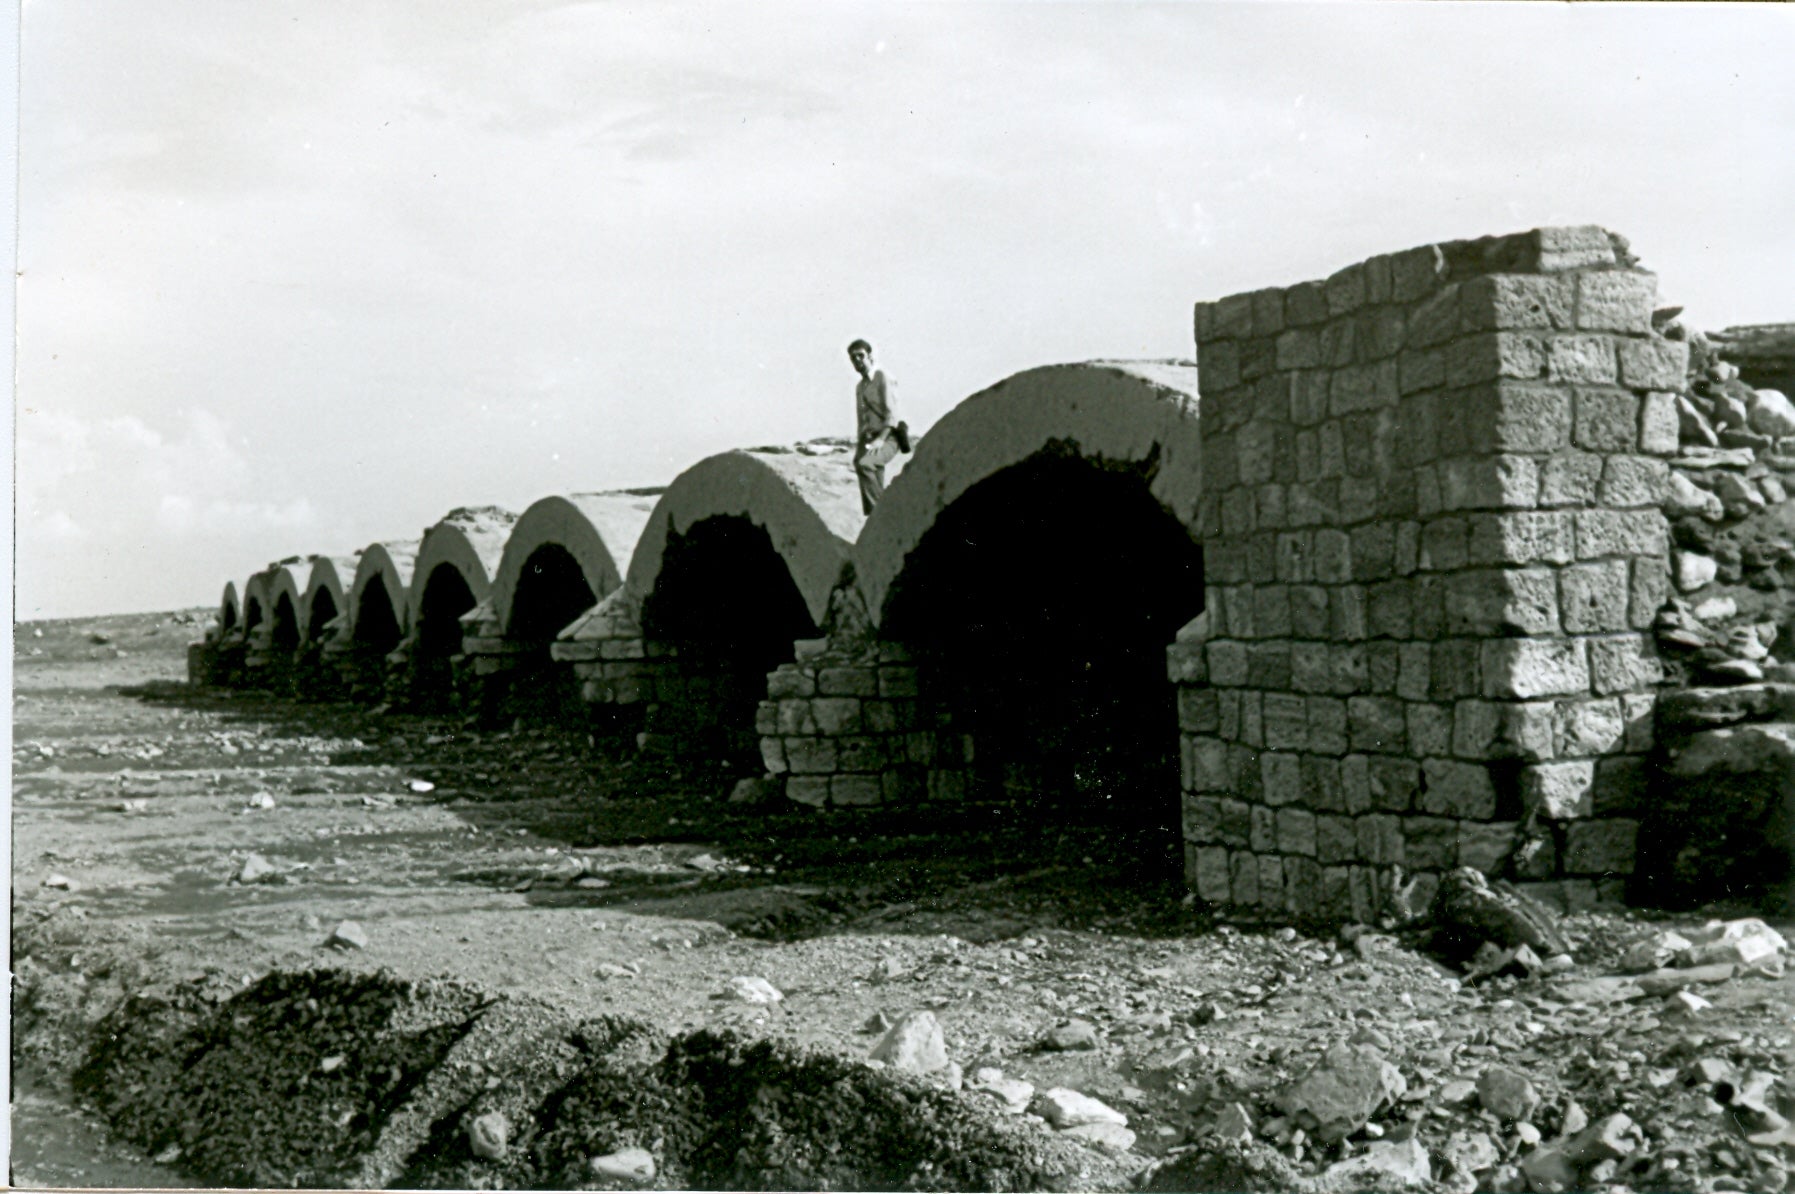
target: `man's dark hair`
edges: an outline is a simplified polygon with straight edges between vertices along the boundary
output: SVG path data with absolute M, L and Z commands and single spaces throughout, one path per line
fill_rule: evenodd
M 873 351 L 873 346 L 867 341 L 863 339 L 856 339 L 847 346 L 847 352 L 851 354 L 857 349 L 864 349 L 870 353 Z

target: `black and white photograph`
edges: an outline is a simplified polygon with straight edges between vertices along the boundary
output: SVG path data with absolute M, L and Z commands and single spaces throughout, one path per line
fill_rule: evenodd
M 7 1186 L 16 1189 L 1163 1191 L 1269 1194 L 1784 1194 L 1795 1166 L 1795 7 L 1776 3 L 788 0 L 23 0 L 15 10 L 12 595 Z

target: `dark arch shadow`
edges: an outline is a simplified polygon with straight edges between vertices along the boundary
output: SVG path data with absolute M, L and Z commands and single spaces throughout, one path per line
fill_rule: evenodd
M 670 533 L 655 587 L 643 602 L 643 631 L 649 640 L 676 648 L 677 670 L 669 680 L 662 680 L 659 704 L 649 732 L 674 738 L 689 757 L 721 764 L 729 772 L 760 771 L 758 736 L 754 733 L 755 711 L 765 694 L 767 673 L 793 658 L 793 641 L 818 634 L 803 596 L 766 528 L 740 516 L 717 516 L 698 521 L 683 534 Z
M 453 563 L 443 562 L 435 566 L 424 580 L 418 612 L 413 660 L 412 692 L 414 705 L 419 711 L 445 713 L 453 710 L 456 687 L 453 666 L 453 659 L 461 653 L 463 632 L 460 618 L 476 606 L 476 599 L 461 572 Z
M 1149 492 L 1152 463 L 1112 467 L 1082 459 L 1063 448 L 1036 455 L 973 486 L 941 514 L 906 561 L 885 606 L 882 633 L 916 653 L 925 718 L 934 712 L 973 740 L 967 799 L 993 805 L 1052 834 L 1095 832 L 1099 847 L 1141 882 L 1178 881 L 1182 874 L 1180 785 L 1174 692 L 1166 674 L 1164 650 L 1181 626 L 1203 609 L 1202 549 Z
M 526 719 L 574 723 L 587 717 L 571 670 L 554 664 L 549 651 L 558 633 L 598 601 L 575 555 L 558 543 L 543 543 L 524 561 L 514 594 L 506 638 L 520 649 L 504 699 L 503 714 Z

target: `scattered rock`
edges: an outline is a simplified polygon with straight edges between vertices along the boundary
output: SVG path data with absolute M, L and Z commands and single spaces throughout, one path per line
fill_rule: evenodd
M 405 782 L 405 786 L 409 792 L 416 794 L 426 794 L 434 791 L 436 786 L 433 782 L 421 779 L 410 779 Z
M 345 920 L 338 925 L 325 944 L 334 948 L 363 950 L 370 943 L 367 933 L 357 922 Z
M 1062 1130 L 1085 1124 L 1106 1123 L 1126 1127 L 1127 1116 L 1092 1097 L 1068 1088 L 1056 1087 L 1040 1093 L 1034 1100 L 1030 1109 L 1054 1127 Z
M 902 1016 L 872 1050 L 870 1057 L 894 1069 L 920 1073 L 928 1073 L 945 1068 L 949 1063 L 942 1029 L 933 1013 L 925 1010 L 910 1011 Z
M 1125 1126 L 1106 1121 L 1081 1123 L 1062 1130 L 1063 1135 L 1084 1141 L 1112 1154 L 1125 1153 L 1133 1147 L 1137 1139 L 1136 1134 Z
M 43 887 L 68 891 L 78 890 L 78 883 L 69 877 L 58 872 L 53 872 L 42 881 Z
M 1637 977 L 1636 981 L 1640 989 L 1649 995 L 1663 995 L 1690 986 L 1728 981 L 1734 976 L 1735 967 L 1728 962 L 1682 969 L 1659 970 Z
M 876 1010 L 861 1026 L 858 1031 L 862 1034 L 882 1034 L 890 1030 L 892 1022 L 882 1010 Z
M 270 793 L 264 792 L 258 792 L 250 797 L 246 803 L 246 810 L 254 811 L 265 810 L 273 810 L 276 806 L 276 801 Z
M 910 974 L 911 968 L 900 959 L 889 955 L 879 957 L 867 977 L 868 981 L 879 984 L 896 981 Z
M 1786 938 L 1758 918 L 1745 918 L 1728 922 L 1711 921 L 1701 929 L 1686 934 L 1689 943 L 1676 954 L 1676 964 L 1680 967 L 1697 967 L 1721 963 L 1730 963 L 1741 966 L 1753 966 L 1784 953 L 1787 947 Z
M 1441 1158 L 1450 1168 L 1461 1174 L 1475 1175 L 1495 1166 L 1501 1158 L 1500 1151 L 1496 1143 L 1485 1131 L 1459 1130 L 1450 1136 L 1441 1151 Z
M 758 1005 L 768 1005 L 782 1001 L 785 996 L 762 976 L 737 976 L 730 979 L 723 990 L 712 997 Z
M 505 1116 L 498 1112 L 488 1112 L 472 1119 L 468 1124 L 467 1131 L 470 1150 L 478 1157 L 490 1160 L 500 1160 L 504 1158 L 508 1149 L 510 1126 Z
M 1760 389 L 1754 391 L 1751 399 L 1747 402 L 1750 427 L 1761 434 L 1777 438 L 1795 435 L 1795 405 L 1782 392 L 1772 389 Z
M 1505 949 L 1525 944 L 1541 956 L 1571 954 L 1570 946 L 1559 928 L 1557 915 L 1502 880 L 1493 886 L 1481 871 L 1463 866 L 1443 876 L 1431 910 L 1436 925 L 1436 945 L 1456 956 L 1467 956 L 1487 940 Z
M 1400 1071 L 1372 1048 L 1342 1044 L 1330 1048 L 1316 1066 L 1277 1096 L 1276 1106 L 1318 1139 L 1332 1142 L 1354 1133 L 1381 1110 L 1405 1094 L 1408 1085 Z
M 1254 1122 L 1251 1114 L 1241 1103 L 1228 1103 L 1217 1117 L 1208 1134 L 1224 1141 L 1243 1141 L 1251 1139 L 1254 1128 Z
M 1035 1093 L 1034 1085 L 1024 1080 L 1005 1077 L 1002 1071 L 994 1067 L 982 1067 L 975 1072 L 972 1080 L 966 1084 L 968 1089 L 992 1095 L 1001 1102 L 1006 1113 L 1019 1115 L 1026 1111 Z
M 590 1159 L 589 1167 L 594 1177 L 605 1180 L 618 1180 L 641 1184 L 651 1182 L 656 1176 L 656 1163 L 652 1153 L 640 1148 L 627 1148 Z
M 1324 1188 L 1346 1188 L 1388 1190 L 1391 1178 L 1405 1185 L 1424 1186 L 1432 1181 L 1432 1168 L 1429 1154 L 1419 1140 L 1412 1138 L 1398 1142 L 1382 1140 L 1372 1142 L 1362 1154 L 1334 1163 L 1321 1175 Z
M 326 1074 L 332 1073 L 341 1068 L 346 1063 L 346 1056 L 339 1054 L 335 1054 L 322 1058 L 319 1064 L 319 1071 Z
M 627 979 L 639 977 L 638 971 L 621 964 L 610 962 L 602 962 L 595 969 L 596 976 L 604 978 Z
M 1075 1019 L 1050 1029 L 1042 1041 L 1043 1048 L 1054 1051 L 1090 1051 L 1100 1048 L 1101 1040 L 1094 1025 L 1085 1020 Z
M 1712 623 L 1724 621 L 1737 615 L 1738 609 L 1737 602 L 1730 596 L 1717 596 L 1703 600 L 1695 606 L 1692 612 L 1697 619 L 1707 623 Z
M 1475 1082 L 1462 1079 L 1454 1079 L 1443 1084 L 1438 1093 L 1438 1100 L 1444 1107 L 1459 1107 L 1469 1103 L 1478 1090 Z
M 1674 570 L 1677 587 L 1681 592 L 1690 592 L 1703 588 L 1714 581 L 1718 573 L 1718 564 L 1712 557 L 1692 552 L 1680 551 L 1675 553 Z
M 1673 930 L 1664 930 L 1629 946 L 1622 956 L 1621 968 L 1627 973 L 1642 973 L 1666 966 L 1681 951 L 1691 944 L 1686 938 Z
M 258 853 L 251 852 L 245 859 L 235 877 L 239 884 L 250 885 L 269 881 L 279 875 L 279 869 Z
M 1725 514 L 1723 505 L 1717 496 L 1693 482 L 1682 471 L 1672 469 L 1670 476 L 1667 500 L 1665 505 L 1666 513 L 1672 517 L 1694 514 L 1712 522 L 1720 522 Z
M 1539 1105 L 1540 1096 L 1530 1081 L 1518 1072 L 1503 1066 L 1491 1066 L 1480 1075 L 1477 1085 L 1479 1100 L 1483 1107 L 1507 1122 L 1528 1121 Z

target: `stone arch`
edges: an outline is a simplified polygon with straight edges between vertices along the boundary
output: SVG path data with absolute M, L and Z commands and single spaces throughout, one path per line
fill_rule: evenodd
M 862 519 L 849 450 L 838 442 L 818 441 L 793 447 L 731 451 L 705 459 L 676 478 L 656 507 L 633 556 L 625 588 L 651 653 L 661 661 L 655 668 L 655 699 L 647 727 L 654 739 L 676 742 L 694 757 L 746 768 L 759 763 L 754 715 L 770 671 L 792 660 L 795 641 L 817 635 Z
M 269 590 L 269 605 L 271 622 L 270 647 L 283 662 L 291 657 L 303 641 L 304 623 L 302 610 L 303 596 L 308 588 L 312 566 L 309 560 L 295 558 L 282 561 L 272 568 Z
M 726 452 L 705 459 L 678 476 L 657 504 L 631 560 L 626 584 L 638 601 L 651 595 L 666 563 L 670 539 L 689 533 L 697 524 L 720 517 L 739 520 L 764 528 L 817 625 L 826 619 L 830 593 L 838 581 L 851 546 L 864 524 L 850 452 L 843 446 L 820 443 L 788 448 L 761 448 Z
M 328 623 L 346 612 L 348 587 L 345 583 L 345 577 L 352 584 L 360 556 L 356 554 L 345 556 L 317 556 L 312 558 L 310 575 L 302 595 L 300 608 L 302 617 L 302 641 L 309 645 L 323 642 Z
M 506 541 L 488 598 L 472 616 L 480 632 L 468 641 L 474 675 L 488 677 L 478 682 L 478 699 L 484 714 L 570 720 L 584 715 L 575 675 L 552 665 L 556 637 L 621 585 L 625 570 L 660 489 L 549 496 L 532 504 L 519 518 Z
M 442 707 L 452 699 L 455 681 L 452 660 L 463 652 L 463 618 L 487 598 L 506 543 L 518 519 L 515 513 L 496 506 L 457 508 L 427 530 L 419 545 L 409 596 L 409 620 L 412 645 L 412 696 L 427 706 Z
M 269 578 L 267 572 L 257 572 L 246 581 L 243 590 L 242 627 L 245 635 L 254 634 L 266 621 L 269 607 L 268 602 Z
M 919 724 L 952 726 L 934 761 L 954 782 L 934 781 L 938 793 L 951 786 L 995 807 L 1026 806 L 1030 820 L 1087 848 L 1096 835 L 1134 860 L 1130 873 L 1145 880 L 1177 881 L 1183 870 L 1177 717 L 1164 652 L 1204 603 L 1202 550 L 1193 533 L 1201 454 L 1196 426 L 1195 371 L 1187 366 L 1101 364 L 1032 370 L 970 399 L 931 431 L 868 524 L 856 549 L 858 580 L 881 639 L 900 648 L 915 661 Z
M 241 609 L 236 582 L 227 581 L 222 594 L 218 611 L 218 637 L 223 638 L 231 635 L 238 630 L 241 619 Z
M 539 500 L 523 511 L 507 539 L 489 592 L 493 614 L 504 636 L 513 639 L 521 588 L 524 596 L 523 625 L 533 642 L 538 637 L 536 624 L 545 620 L 535 601 L 545 600 L 559 608 L 562 582 L 583 581 L 591 605 L 618 588 L 641 533 L 651 516 L 659 489 L 549 496 Z M 558 567 L 553 577 L 531 570 L 531 563 L 553 557 Z M 550 628 L 544 641 L 551 641 L 561 627 Z M 561 566 L 567 559 L 573 563 L 573 571 Z M 567 616 L 570 622 L 582 608 Z
M 410 606 L 408 595 L 418 545 L 417 541 L 386 541 L 372 544 L 363 550 L 356 566 L 347 602 L 352 640 L 372 647 L 384 644 L 386 652 L 396 647 L 406 631 Z M 367 624 L 362 623 L 364 610 L 370 615 Z
M 932 427 L 863 527 L 851 554 L 859 591 L 874 622 L 881 621 L 892 585 L 910 555 L 941 513 L 976 483 L 1043 453 L 1056 451 L 1101 464 L 1145 469 L 1150 494 L 1184 525 L 1195 525 L 1200 482 L 1201 440 L 1197 423 L 1197 370 L 1186 362 L 1098 362 L 1041 367 L 1020 373 L 967 399 Z M 1075 563 L 1080 544 L 1068 543 L 1069 562 Z

